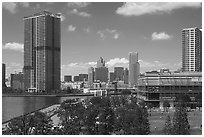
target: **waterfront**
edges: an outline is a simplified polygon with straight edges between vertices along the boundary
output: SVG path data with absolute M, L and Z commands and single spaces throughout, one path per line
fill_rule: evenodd
M 78 97 L 74 96 L 70 97 L 53 97 L 49 96 L 43 97 L 27 97 L 23 96 L 25 97 L 2 97 L 2 123 L 3 123 L 15 117 L 17 117 L 21 115 L 29 113 L 39 109 L 47 107 L 55 104 L 59 104 L 65 100 L 67 99 L 78 98 L 87 98 L 86 96 L 82 96 Z

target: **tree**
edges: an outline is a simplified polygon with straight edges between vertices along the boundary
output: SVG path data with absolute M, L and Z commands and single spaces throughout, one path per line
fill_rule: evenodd
M 172 133 L 172 124 L 170 116 L 168 115 L 166 119 L 165 125 L 163 130 L 166 135 L 171 135 Z
M 58 114 L 58 117 L 60 117 L 62 129 L 61 128 L 62 133 L 60 134 L 72 135 L 76 135 L 80 133 L 81 132 L 81 128 L 83 124 L 83 115 L 85 111 L 85 109 L 82 103 L 83 102 L 78 101 L 78 99 L 69 99 L 61 103 Z
M 110 101 L 109 97 L 93 97 L 95 98 L 91 98 L 89 103 L 87 104 L 87 108 L 85 114 L 85 120 L 86 134 L 97 135 L 107 135 L 112 133 L 114 129 L 114 111 L 112 110 Z
M 170 104 L 168 100 L 164 100 L 163 102 L 163 106 L 165 111 L 168 111 L 168 109 L 170 106 Z
M 190 96 L 187 94 L 178 94 L 176 97 L 175 102 L 177 102 L 177 104 L 182 104 L 184 108 L 185 107 L 189 106 L 189 104 L 191 101 Z
M 32 115 L 22 116 L 14 119 L 9 122 L 7 127 L 3 134 L 16 135 L 32 135 L 30 134 L 37 135 L 42 135 L 49 134 L 51 130 L 52 126 L 52 122 L 51 120 L 45 113 L 41 112 L 36 112 Z
M 176 108 L 175 113 L 174 111 L 173 123 L 172 134 L 180 135 L 184 135 L 189 134 L 189 129 L 190 127 L 187 116 L 186 108 L 184 104 L 181 103 L 177 105 Z

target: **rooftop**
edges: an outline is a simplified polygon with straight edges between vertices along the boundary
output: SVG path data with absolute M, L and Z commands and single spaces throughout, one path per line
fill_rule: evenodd
M 59 18 L 61 17 L 61 13 L 54 14 L 50 12 L 46 11 L 42 11 L 38 13 L 35 13 L 35 14 L 25 17 L 24 18 L 24 19 L 37 17 L 40 16 L 50 16 L 54 17 Z

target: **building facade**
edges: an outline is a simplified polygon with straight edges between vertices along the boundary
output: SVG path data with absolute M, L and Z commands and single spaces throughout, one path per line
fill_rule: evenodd
M 110 72 L 109 75 L 109 81 L 112 82 L 116 79 L 115 78 L 114 72 Z
M 64 77 L 64 81 L 67 82 L 72 82 L 72 76 L 70 75 L 65 75 Z
M 24 86 L 23 73 L 19 73 L 17 74 L 11 74 L 11 88 L 14 90 L 24 90 Z
M 108 82 L 108 72 L 109 74 L 108 69 L 107 67 L 98 67 L 100 68 L 95 68 L 95 81 L 106 82 Z
M 2 87 L 6 87 L 5 78 L 6 70 L 6 66 L 3 62 L 2 65 Z
M 74 82 L 79 82 L 79 76 L 74 76 Z
M 129 72 L 127 68 L 125 68 L 124 73 L 124 84 L 128 84 L 129 82 Z
M 93 87 L 94 77 L 94 69 L 95 68 L 92 67 L 88 68 L 88 85 L 90 88 Z
M 139 78 L 138 82 L 138 86 L 139 90 L 145 94 L 146 94 L 146 98 L 145 101 L 154 104 L 154 106 L 158 106 L 162 107 L 163 105 L 163 101 L 167 99 L 170 103 L 171 107 L 174 107 L 175 103 L 175 99 L 177 95 L 182 94 L 188 94 L 191 99 L 191 107 L 200 106 L 201 104 L 196 104 L 196 99 L 198 96 L 202 96 L 202 73 L 200 72 L 190 72 L 172 73 L 168 72 L 166 73 L 162 73 L 155 71 L 151 71 L 153 72 L 147 72 L 142 76 Z
M 79 74 L 79 81 L 88 81 L 88 74 Z
M 139 68 L 140 68 L 138 60 L 138 53 L 136 52 L 130 52 L 129 55 L 129 83 L 130 87 L 136 86 L 137 84 L 139 73 L 140 72 Z
M 202 34 L 201 30 L 196 27 L 194 28 L 187 28 L 182 30 L 182 67 L 183 71 L 194 71 L 201 72 L 202 70 Z
M 100 58 L 97 62 L 97 68 L 104 67 L 105 67 L 105 61 L 101 56 Z
M 42 11 L 42 12 L 34 14 L 34 15 L 26 17 L 24 17 L 24 82 L 25 90 L 32 89 L 34 89 L 38 91 L 44 91 L 49 92 L 53 90 L 60 90 L 60 74 L 61 70 L 60 68 L 61 62 L 60 64 L 61 58 L 60 54 L 61 42 L 61 22 L 60 15 L 58 14 L 53 14 L 49 12 L 45 11 Z
M 117 81 L 123 81 L 124 80 L 123 77 L 124 68 L 122 67 L 114 67 L 114 73 L 116 82 Z

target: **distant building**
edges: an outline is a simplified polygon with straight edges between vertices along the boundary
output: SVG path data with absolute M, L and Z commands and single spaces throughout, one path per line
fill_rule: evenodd
M 128 84 L 129 82 L 129 72 L 127 68 L 125 68 L 124 73 L 124 84 Z
M 24 78 L 24 82 L 25 90 L 32 89 L 30 90 L 45 91 L 50 92 L 53 90 L 60 90 L 60 83 L 61 83 L 60 79 L 61 67 L 60 63 L 61 59 L 60 58 L 61 40 L 60 35 L 61 37 L 61 18 L 59 14 L 54 14 L 46 11 L 42 11 L 42 12 L 34 14 L 34 15 L 26 17 L 24 17 Z
M 104 67 L 105 67 L 105 62 L 103 58 L 101 56 L 100 58 L 97 62 L 97 68 Z
M 2 64 L 2 87 L 6 87 L 6 84 L 5 81 L 6 83 L 5 78 L 6 70 L 6 66 L 3 62 Z
M 140 67 L 138 60 L 138 53 L 136 52 L 130 52 L 129 55 L 129 83 L 130 87 L 132 87 L 136 85 L 137 85 L 139 75 L 140 71 L 139 69 Z
M 11 88 L 14 90 L 24 90 L 24 86 L 23 73 L 19 73 L 17 74 L 11 74 Z
M 79 80 L 79 76 L 74 76 L 74 82 L 78 82 Z
M 195 100 L 197 96 L 201 95 L 202 97 L 202 72 L 192 72 L 172 73 L 162 73 L 155 71 L 151 71 L 153 72 L 147 72 L 142 76 L 140 77 L 138 81 L 138 87 L 140 92 L 141 90 L 141 95 L 145 95 L 146 96 L 144 100 L 148 103 L 152 103 L 153 105 L 159 107 L 157 106 L 163 107 L 163 104 L 164 100 L 168 100 L 170 103 L 171 107 L 175 107 L 175 99 L 177 95 L 182 94 L 187 94 L 191 97 L 190 107 L 196 108 L 194 107 L 198 106 L 202 106 L 202 104 L 198 104 Z
M 64 77 L 64 81 L 67 82 L 71 82 L 72 80 L 72 76 L 70 75 L 65 75 Z
M 94 77 L 94 68 L 92 67 L 91 66 L 88 70 L 88 85 L 89 87 L 93 87 Z
M 170 73 L 170 71 L 171 70 L 162 68 L 161 70 L 160 68 L 160 73 Z
M 88 81 L 88 74 L 79 74 L 79 81 Z
M 123 81 L 123 76 L 124 68 L 122 67 L 114 67 L 114 73 L 116 82 L 117 81 Z
M 106 82 L 108 82 L 108 68 L 106 67 L 98 67 L 100 68 L 95 68 L 95 81 Z
M 114 72 L 110 72 L 109 75 L 109 81 L 112 82 L 115 80 L 115 76 Z
M 182 67 L 183 71 L 194 71 L 201 72 L 202 70 L 202 34 L 201 30 L 196 27 L 194 28 L 186 28 L 182 30 Z

